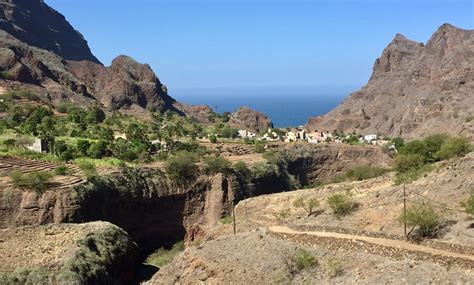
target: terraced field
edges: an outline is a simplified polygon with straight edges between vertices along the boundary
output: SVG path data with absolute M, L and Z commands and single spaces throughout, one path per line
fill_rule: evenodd
M 9 174 L 16 169 L 24 174 L 37 171 L 52 172 L 59 166 L 58 164 L 42 161 L 25 159 L 16 157 L 0 157 L 0 188 L 5 187 L 13 187 Z M 75 164 L 65 164 L 70 171 L 70 174 L 62 176 L 63 175 L 56 175 L 52 180 L 50 189 L 66 189 L 80 184 L 86 181 L 83 171 Z M 97 169 L 97 175 L 105 175 L 114 172 L 113 170 L 101 167 Z

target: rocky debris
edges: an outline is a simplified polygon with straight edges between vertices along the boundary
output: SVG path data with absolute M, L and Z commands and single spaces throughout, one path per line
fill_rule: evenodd
M 241 107 L 232 114 L 229 121 L 230 126 L 239 129 L 243 129 L 254 132 L 260 132 L 265 131 L 270 128 L 273 128 L 273 124 L 271 120 L 268 116 L 263 113 L 256 111 L 247 107 Z
M 79 61 L 86 60 L 100 64 L 99 60 L 93 55 L 86 41 L 80 33 L 73 28 L 65 18 L 65 17 L 50 7 L 42 0 L 6 0 L 0 2 L 0 29 L 5 31 L 24 43 L 52 52 L 67 60 Z
M 125 231 L 109 223 L 103 222 L 92 222 L 94 223 L 49 225 L 36 227 L 21 227 L 7 229 L 0 231 L 0 284 L 11 284 L 15 281 L 25 284 L 101 284 L 111 282 L 118 284 L 128 284 L 133 279 L 134 267 L 137 257 L 137 247 Z
M 300 234 L 273 232 L 269 233 L 274 237 L 286 240 L 290 240 L 297 243 L 301 243 L 307 245 L 316 245 L 319 247 L 326 247 L 334 251 L 357 250 L 368 253 L 381 255 L 394 260 L 403 260 L 408 257 L 412 260 L 427 261 L 431 261 L 441 265 L 450 267 L 454 265 L 469 269 L 474 268 L 474 260 L 443 255 L 436 255 L 425 252 L 407 249 L 399 247 L 385 246 L 372 243 L 356 239 L 348 239 L 332 237 L 310 235 L 308 234 Z
M 361 89 L 351 94 L 346 100 L 333 110 L 324 116 L 310 118 L 307 124 L 307 128 L 321 130 L 341 130 L 347 132 L 354 131 L 365 134 L 374 133 L 378 134 L 411 138 L 444 132 L 456 135 L 474 136 L 474 121 L 472 117 L 474 102 L 472 91 L 474 87 L 474 30 L 464 30 L 445 23 L 435 32 L 426 45 L 409 40 L 402 35 L 397 34 L 391 43 L 386 47 L 381 56 L 375 62 L 372 75 L 368 83 Z
M 472 270 L 454 266 L 447 268 L 429 260 L 419 260 L 410 255 L 406 255 L 401 258 L 390 258 L 374 253 L 360 249 L 359 244 L 348 241 L 349 247 L 338 247 L 338 243 L 332 246 L 330 242 L 319 245 L 305 245 L 299 241 L 295 242 L 290 240 L 277 238 L 272 234 L 268 234 L 263 230 L 252 231 L 218 238 L 201 244 L 188 247 L 183 253 L 179 255 L 168 265 L 161 269 L 147 284 L 163 284 L 226 283 L 264 284 L 287 283 L 301 284 L 308 283 L 340 284 L 353 283 L 361 284 L 384 283 L 413 283 L 432 282 L 436 283 L 469 282 L 472 278 Z M 291 273 L 287 265 L 297 248 L 303 248 L 317 259 L 317 265 L 313 268 Z M 334 266 L 331 264 L 338 264 L 340 270 L 338 274 L 333 274 Z

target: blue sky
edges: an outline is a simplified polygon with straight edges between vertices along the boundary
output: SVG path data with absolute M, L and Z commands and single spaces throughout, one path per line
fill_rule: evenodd
M 45 0 L 48 4 L 66 16 L 73 26 L 81 32 L 88 41 L 93 52 L 106 66 L 119 54 L 129 55 L 141 62 L 150 64 L 161 80 L 171 90 L 207 88 L 306 87 L 325 86 L 337 88 L 343 86 L 361 86 L 368 80 L 374 61 L 398 31 L 413 40 L 426 42 L 434 31 L 442 24 L 446 22 L 471 30 L 474 26 L 473 1 L 459 0 L 387 0 L 306 1 L 294 0 L 187 0 Z

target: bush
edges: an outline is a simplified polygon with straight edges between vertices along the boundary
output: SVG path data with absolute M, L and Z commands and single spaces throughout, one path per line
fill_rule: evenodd
M 254 148 L 256 153 L 264 153 L 265 151 L 265 143 L 261 141 L 256 141 L 255 144 Z
M 219 220 L 221 224 L 230 224 L 234 221 L 233 220 L 232 216 L 228 216 L 224 217 Z
M 462 202 L 461 201 L 461 206 L 465 209 L 466 213 L 467 213 L 474 216 L 474 191 L 470 196 L 469 198 Z
M 224 173 L 230 170 L 231 166 L 231 163 L 226 159 L 222 157 L 218 156 L 208 156 L 204 158 L 204 169 L 205 173 L 210 175 L 220 173 Z
M 17 141 L 14 139 L 5 139 L 7 140 L 3 141 L 3 145 L 5 145 L 7 147 L 13 147 L 17 145 Z
M 313 213 L 314 208 L 318 207 L 320 203 L 319 202 L 316 197 L 312 197 L 308 199 L 305 199 L 305 198 L 301 196 L 299 197 L 293 201 L 293 206 L 296 208 L 300 208 L 304 209 L 307 213 L 307 215 L 308 217 L 312 215 L 314 212 Z
M 85 176 L 88 178 L 92 177 L 97 175 L 96 166 L 92 163 L 88 161 L 82 161 L 78 163 L 79 168 L 83 171 Z
M 165 169 L 169 177 L 177 182 L 185 182 L 195 178 L 199 170 L 199 169 L 196 163 L 196 157 L 192 153 L 185 151 L 180 151 L 175 154 L 167 159 L 165 163 Z
M 47 172 L 37 171 L 24 174 L 16 169 L 15 171 L 11 172 L 10 176 L 14 184 L 20 187 L 24 187 L 35 191 L 39 193 L 44 193 L 47 189 L 54 174 Z
M 344 274 L 344 269 L 342 264 L 339 260 L 335 259 L 330 259 L 328 262 L 328 267 L 326 272 L 327 276 L 331 279 L 342 275 Z
M 290 209 L 283 209 L 278 212 L 274 214 L 275 217 L 280 224 L 284 223 L 289 216 L 290 212 Z
M 346 177 L 351 180 L 355 180 L 360 181 L 373 178 L 378 177 L 386 173 L 388 170 L 383 168 L 370 166 L 371 165 L 359 165 L 361 166 L 356 166 L 352 168 L 346 172 Z
M 338 193 L 331 195 L 328 199 L 328 203 L 330 207 L 333 211 L 334 215 L 339 218 L 343 216 L 349 215 L 351 213 L 356 210 L 358 205 L 352 201 L 348 195 L 340 193 Z
M 318 263 L 315 257 L 309 252 L 303 249 L 299 248 L 300 249 L 297 249 L 293 257 L 293 260 L 297 269 L 300 271 L 302 270 L 306 270 L 310 269 L 318 264 Z
M 235 163 L 233 167 L 234 167 L 234 169 L 243 175 L 246 176 L 249 174 L 250 174 L 250 170 L 247 166 L 245 162 L 241 161 L 239 161 Z
M 412 169 L 421 167 L 424 163 L 424 158 L 422 155 L 418 154 L 400 154 L 395 157 L 394 162 L 394 168 L 399 172 L 405 172 Z
M 397 150 L 404 146 L 405 144 L 405 142 L 403 138 L 399 137 L 394 137 L 396 138 L 391 139 L 391 141 Z
M 149 256 L 147 258 L 145 262 L 160 268 L 169 263 L 173 258 L 176 255 L 184 250 L 184 243 L 182 240 L 181 242 L 175 243 L 172 247 L 171 249 L 161 248 L 156 251 Z
M 454 137 L 448 139 L 442 144 L 440 148 L 434 155 L 435 158 L 441 160 L 447 159 L 459 156 L 463 156 L 470 152 L 471 150 L 471 146 L 469 141 L 467 138 L 459 137 Z
M 213 134 L 212 134 L 210 135 L 209 136 L 209 142 L 212 143 L 217 143 L 217 136 Z
M 407 226 L 415 228 L 418 227 L 419 231 L 421 237 L 430 237 L 434 236 L 434 232 L 439 224 L 439 217 L 431 206 L 426 204 L 418 205 L 418 204 L 407 208 L 406 213 L 402 213 L 399 219 L 402 224 L 406 222 Z
M 57 166 L 54 170 L 54 174 L 63 176 L 66 175 L 70 175 L 72 172 L 68 167 L 64 165 L 59 165 L 61 166 Z

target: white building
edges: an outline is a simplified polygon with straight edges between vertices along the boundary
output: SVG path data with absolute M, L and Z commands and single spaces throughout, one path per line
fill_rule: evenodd
M 252 139 L 256 137 L 256 134 L 247 130 L 238 130 L 238 135 L 242 138 L 248 138 Z
M 362 139 L 365 142 L 369 144 L 373 143 L 372 142 L 372 141 L 376 141 L 378 138 L 378 136 L 374 134 L 369 134 L 371 135 L 364 135 Z

